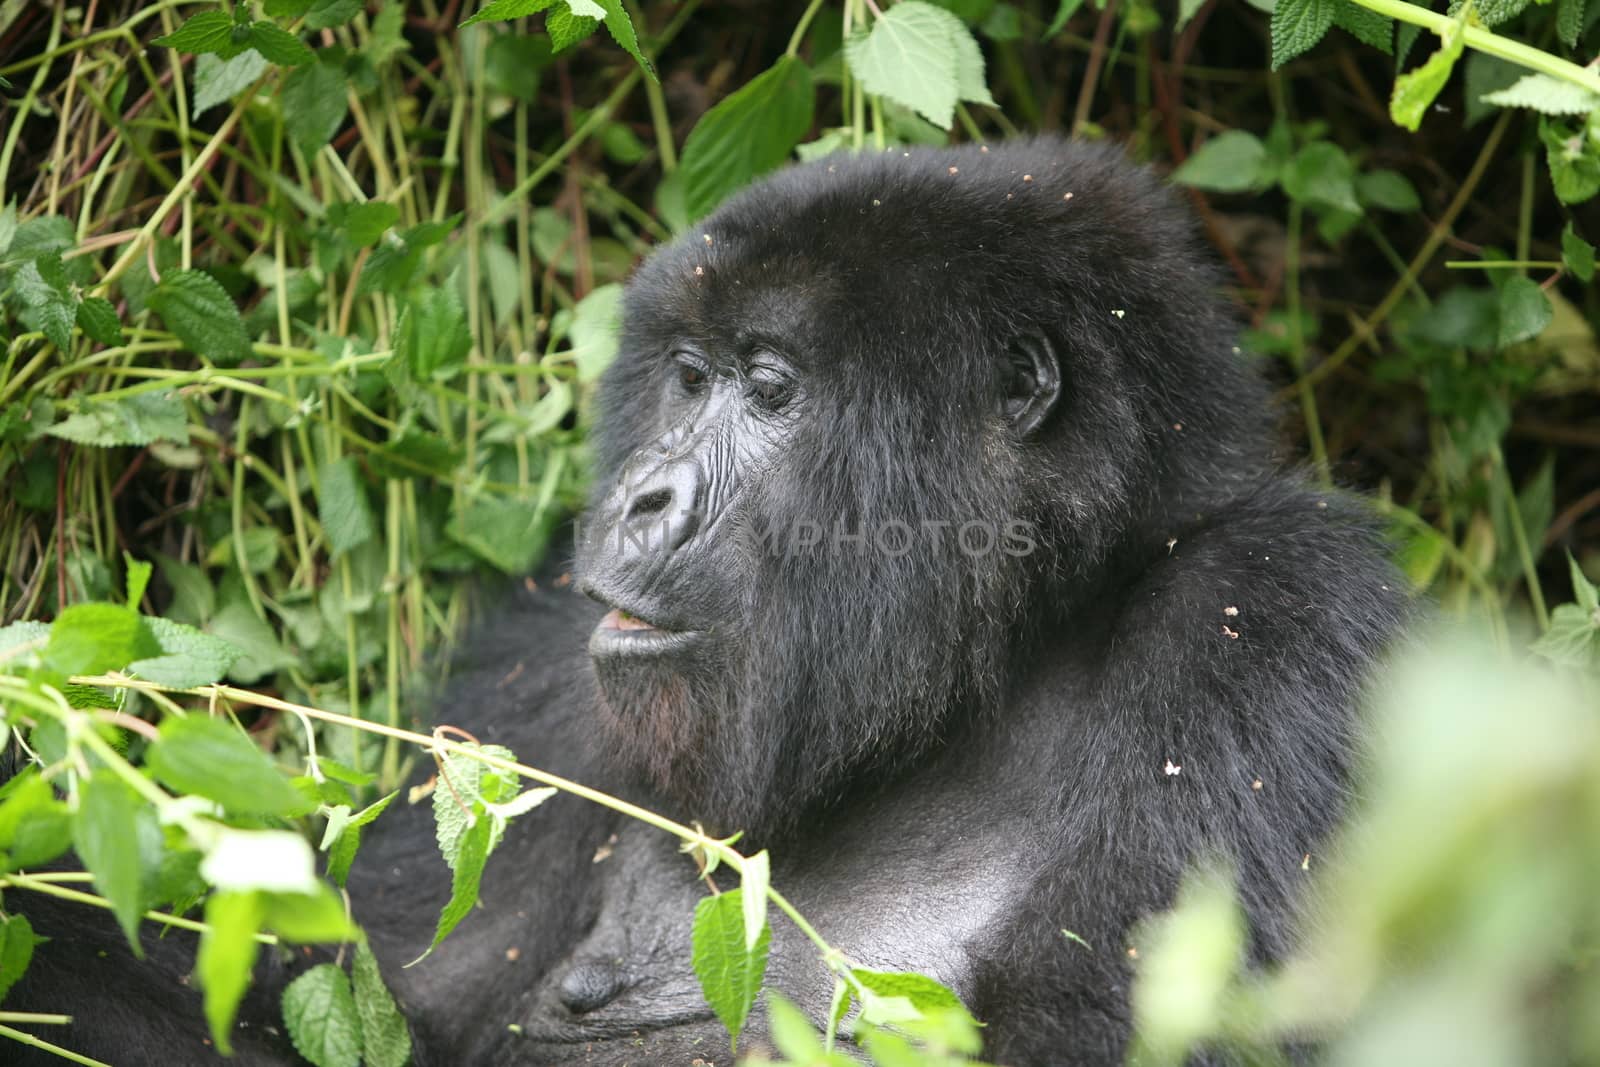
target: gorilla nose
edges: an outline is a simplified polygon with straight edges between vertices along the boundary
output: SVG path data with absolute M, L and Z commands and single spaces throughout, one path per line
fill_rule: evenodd
M 699 530 L 700 478 L 695 464 L 681 461 L 659 465 L 628 487 L 621 520 L 632 543 L 651 549 L 671 551 L 681 547 Z
M 561 980 L 558 989 L 558 996 L 562 1004 L 574 1014 L 582 1014 L 599 1009 L 614 1000 L 626 987 L 625 977 L 620 968 L 611 962 L 602 960 L 581 960 L 573 963 Z

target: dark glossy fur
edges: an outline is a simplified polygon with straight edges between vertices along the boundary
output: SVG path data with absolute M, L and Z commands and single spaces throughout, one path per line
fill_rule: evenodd
M 668 430 L 661 406 L 663 351 L 687 333 L 706 345 L 783 344 L 808 390 L 780 463 L 752 472 L 715 529 L 721 564 L 662 579 L 682 603 L 725 620 L 718 652 L 675 676 L 597 685 L 584 645 L 603 609 L 551 583 L 519 599 L 477 637 L 438 716 L 548 768 L 771 848 L 777 883 L 833 943 L 868 966 L 926 970 L 950 984 L 986 1024 L 986 1059 L 1017 1065 L 1117 1063 L 1129 1038 L 1130 928 L 1169 903 L 1183 870 L 1205 854 L 1222 854 L 1239 871 L 1258 958 L 1279 955 L 1290 941 L 1305 853 L 1315 853 L 1346 803 L 1357 687 L 1405 615 L 1401 587 L 1362 508 L 1278 465 L 1264 386 L 1233 347 L 1235 330 L 1187 218 L 1157 178 L 1106 148 L 1043 141 L 838 159 L 787 170 L 747 191 L 644 266 L 629 289 L 624 346 L 599 398 L 597 503 L 608 498 L 627 458 Z M 671 840 L 564 796 L 517 821 L 490 864 L 479 910 L 426 962 L 400 970 L 424 948 L 449 885 L 423 810 L 392 813 L 373 828 L 352 876 L 352 898 L 416 1030 L 419 1064 L 729 1064 L 727 1039 L 700 999 L 689 965 L 690 912 L 705 889 Z M 115 928 L 39 901 L 20 900 L 50 943 L 7 1009 L 75 1012 L 77 1024 L 46 1036 L 117 1063 L 202 1063 L 199 998 L 170 977 L 188 969 L 190 937 L 153 972 L 89 959 L 98 947 L 117 954 Z M 760 531 L 817 515 L 859 530 L 890 521 L 1027 519 L 1038 542 L 1030 554 L 763 552 Z M 1022 438 L 996 416 L 1012 337 L 1043 335 L 1061 358 L 1065 392 L 1043 429 Z M 811 947 L 776 919 L 769 983 L 821 1017 L 831 983 Z M 270 998 L 257 993 L 241 1033 L 242 1063 L 285 1062 Z

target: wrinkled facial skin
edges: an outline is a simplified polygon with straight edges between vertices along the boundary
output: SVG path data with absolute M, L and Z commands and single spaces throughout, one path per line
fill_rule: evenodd
M 579 536 L 579 587 L 610 609 L 591 638 L 603 739 L 615 762 L 712 827 L 769 832 L 915 763 L 961 718 L 991 713 L 1031 632 L 1112 575 L 1106 564 L 1130 539 L 1156 544 L 1154 530 L 1219 468 L 1219 454 L 1248 455 L 1260 430 L 1230 414 L 1195 411 L 1186 398 L 1217 390 L 1217 360 L 1170 360 L 1197 337 L 1225 336 L 1209 276 L 1173 250 L 1189 246 L 1188 224 L 1147 177 L 1094 150 L 1037 153 L 1022 145 L 935 169 L 888 153 L 790 169 L 731 202 L 643 265 L 628 287 L 621 350 L 598 395 L 596 492 Z M 1176 421 L 1186 425 L 1181 454 L 1171 453 Z

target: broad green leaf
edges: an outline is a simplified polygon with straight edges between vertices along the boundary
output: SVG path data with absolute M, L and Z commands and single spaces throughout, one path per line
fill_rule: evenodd
M 300 1054 L 317 1067 L 359 1067 L 362 1047 L 361 1023 L 349 981 L 344 972 L 332 963 L 324 963 L 311 968 L 288 985 L 282 993 L 283 1018 L 292 1041 Z
M 1487 26 L 1495 26 L 1508 21 L 1521 13 L 1527 6 L 1530 0 L 1473 0 L 1472 9 L 1476 18 Z M 1458 16 L 1466 6 L 1464 0 L 1452 0 L 1447 11 L 1452 16 Z M 1540 3 L 1549 3 L 1551 0 L 1539 0 Z
M 36 945 L 46 940 L 35 935 L 30 923 L 24 915 L 14 914 L 0 919 L 0 1002 L 27 970 Z
M 1215 192 L 1239 192 L 1258 187 L 1266 157 L 1265 147 L 1255 135 L 1242 130 L 1229 130 L 1210 139 L 1173 172 L 1172 179 L 1176 183 Z
M 1553 119 L 1543 118 L 1540 125 L 1540 136 L 1546 148 L 1547 162 L 1557 197 L 1564 203 L 1573 204 L 1584 202 L 1600 192 L 1600 157 L 1595 146 L 1582 130 L 1574 132 L 1570 127 Z
M 766 849 L 746 858 L 742 874 L 742 899 L 746 951 L 752 951 L 767 928 L 767 893 L 770 880 L 770 859 Z
M 1583 610 L 1592 613 L 1600 612 L 1600 589 L 1590 582 L 1579 566 L 1576 559 L 1569 552 L 1568 557 L 1570 578 L 1576 603 Z M 1600 617 L 1595 617 L 1594 622 L 1600 627 Z
M 1585 609 L 1581 604 L 1561 604 L 1552 610 L 1550 628 L 1530 646 L 1532 651 L 1554 662 L 1592 672 L 1600 661 L 1600 609 Z
M 156 46 L 168 47 L 186 53 L 213 53 L 228 59 L 244 50 L 246 44 L 235 37 L 235 23 L 228 13 L 217 8 L 200 12 L 190 17 L 173 33 L 154 39 L 151 43 Z
M 377 962 L 364 940 L 356 945 L 352 966 L 354 998 L 362 1034 L 362 1056 L 365 1067 L 405 1067 L 411 1055 L 411 1042 L 406 1022 L 384 982 Z
M 1554 312 L 1539 284 L 1525 277 L 1515 277 L 1506 282 L 1500 293 L 1499 302 L 1500 322 L 1497 347 L 1503 348 L 1537 336 L 1551 321 Z
M 416 293 L 407 301 L 396 331 L 394 358 L 416 381 L 447 381 L 459 373 L 472 346 L 472 340 L 460 302 L 453 287 L 429 287 Z
M 241 600 L 223 606 L 205 625 L 206 632 L 227 642 L 242 653 L 228 669 L 228 677 L 243 684 L 253 684 L 268 674 L 295 665 L 297 661 L 279 642 L 274 629 L 258 616 L 247 601 Z
M 220 833 L 201 863 L 200 873 L 206 880 L 220 889 L 236 891 L 262 890 L 275 893 L 304 894 L 317 892 L 321 885 L 314 874 L 314 856 L 308 843 L 297 833 L 285 830 L 238 830 L 229 828 Z M 302 810 L 308 810 L 312 805 L 296 792 Z
M 590 6 L 597 6 L 605 11 L 603 21 L 611 37 L 629 53 L 650 79 L 656 80 L 654 68 L 640 49 L 631 19 L 624 8 L 622 0 L 583 0 Z M 568 0 L 574 12 L 578 12 L 578 0 Z
M 140 446 L 160 441 L 188 444 L 189 428 L 184 404 L 175 392 L 164 390 L 101 401 L 88 397 L 78 402 L 77 410 L 46 431 L 51 435 L 81 444 L 101 447 Z
M 1271 67 L 1274 71 L 1319 43 L 1333 22 L 1341 0 L 1278 0 L 1271 15 Z
M 811 127 L 814 95 L 810 69 L 796 57 L 786 56 L 705 113 L 691 132 L 685 144 L 682 158 L 687 206 L 692 218 L 703 216 L 734 191 L 783 163 Z
M 790 1062 L 810 1065 L 822 1059 L 825 1054 L 824 1044 L 809 1020 L 793 1003 L 776 993 L 769 993 L 767 1000 L 768 1019 L 771 1039 L 779 1052 Z
M 1150 1057 L 1152 1062 L 1180 1062 L 1187 1050 L 1215 1035 L 1227 990 L 1245 950 L 1247 930 L 1229 879 L 1209 872 L 1188 874 L 1180 888 L 1177 908 L 1152 920 L 1139 937 L 1143 943 L 1139 971 L 1131 995 L 1138 1047 L 1129 1058 Z
M 965 1007 L 953 991 L 932 978 L 913 972 L 891 972 L 852 968 L 851 975 L 864 987 L 883 997 L 904 999 L 919 1012 L 953 1010 L 967 1011 Z
M 153 565 L 147 561 L 137 560 L 125 552 L 123 556 L 125 567 L 125 602 L 128 607 L 137 611 L 146 590 L 153 571 Z
M 328 210 L 328 221 L 355 247 L 368 247 L 377 243 L 386 231 L 398 221 L 400 213 L 397 207 L 390 203 L 382 201 L 369 201 L 364 203 L 340 204 L 330 206 Z
M 33 769 L 12 779 L 0 793 L 0 868 L 14 870 L 36 867 L 57 857 L 71 845 L 73 830 L 72 813 L 55 795 L 53 788 Z
M 188 688 L 216 683 L 222 679 L 243 654 L 241 650 L 227 641 L 189 626 L 158 617 L 147 617 L 144 622 L 160 646 L 161 654 L 131 662 L 128 667 L 130 673 L 144 680 L 178 688 Z
M 211 108 L 229 100 L 256 82 L 268 65 L 266 59 L 255 50 L 246 50 L 226 61 L 213 54 L 200 55 L 195 64 L 195 84 L 194 113 L 197 117 Z
M 1358 176 L 1356 180 L 1356 191 L 1361 202 L 1365 205 L 1397 213 L 1411 213 L 1420 210 L 1421 202 L 1414 186 L 1406 177 L 1393 170 L 1378 170 Z
M 264 0 L 263 7 L 263 12 L 267 17 L 281 19 L 293 19 L 306 15 L 312 8 L 313 0 Z
M 18 228 L 16 204 L 13 200 L 0 209 L 0 258 L 4 257 L 9 250 L 17 232 Z
M 945 130 L 954 123 L 955 104 L 962 98 L 963 80 L 960 73 L 962 46 L 957 43 L 958 34 L 970 38 L 970 33 L 954 14 L 920 0 L 902 0 L 874 22 L 869 32 L 855 35 L 845 43 L 845 56 L 850 69 L 868 92 L 891 99 L 911 108 Z
M 340 67 L 330 62 L 312 62 L 298 67 L 285 80 L 282 97 L 286 125 L 295 145 L 308 160 L 327 144 L 344 122 L 348 112 L 348 99 L 345 75 Z
M 342 830 L 328 847 L 327 875 L 341 887 L 345 884 L 351 864 L 360 846 L 362 828 L 378 817 L 398 794 L 396 790 L 350 818 Z
M 1281 179 L 1284 192 L 1293 199 L 1314 208 L 1334 209 L 1359 215 L 1362 209 L 1355 192 L 1355 169 L 1345 152 L 1330 142 L 1315 142 L 1298 151 L 1285 169 Z
M 305 29 L 315 31 L 340 26 L 349 22 L 366 8 L 365 0 L 314 0 L 306 14 Z
M 961 100 L 991 107 L 998 107 L 988 88 L 985 63 L 981 49 L 972 32 L 958 21 L 951 26 L 951 39 L 955 47 L 958 92 Z
M 467 498 L 453 513 L 446 531 L 450 538 L 506 574 L 523 574 L 535 568 L 549 542 L 556 520 L 554 509 L 540 507 L 536 501 L 482 495 Z
M 1483 97 L 1483 101 L 1502 107 L 1518 107 L 1531 109 L 1549 115 L 1585 115 L 1600 106 L 1600 96 L 1564 80 L 1543 74 L 1527 74 L 1509 87 L 1490 93 Z
M 466 26 L 485 21 L 506 21 L 542 11 L 561 0 L 493 0 L 460 24 Z
M 1563 230 L 1561 240 L 1563 262 L 1569 272 L 1580 281 L 1587 283 L 1593 279 L 1595 272 L 1596 259 L 1594 246 L 1577 235 L 1569 221 Z
M 433 939 L 424 957 L 458 926 L 477 903 L 482 875 L 491 846 L 492 822 L 487 818 L 480 818 L 465 833 L 456 852 L 453 870 L 451 897 L 441 912 Z
M 202 933 L 196 959 L 196 975 L 204 994 L 204 1012 L 217 1048 L 225 1054 L 231 1052 L 230 1035 L 237 1007 L 249 985 L 258 950 L 255 936 L 260 930 L 262 911 L 258 893 L 250 892 L 222 892 L 210 894 L 205 909 L 206 930 Z
M 1556 20 L 1557 34 L 1561 41 L 1569 48 L 1575 47 L 1584 25 L 1587 0 L 1557 0 L 1557 16 Z
M 1474 51 L 1467 54 L 1464 60 L 1465 69 L 1463 95 L 1466 112 L 1465 125 L 1469 128 L 1498 111 L 1494 105 L 1485 102 L 1483 98 L 1517 82 L 1526 72 L 1523 68 L 1497 57 Z
M 1335 24 L 1361 41 L 1388 54 L 1393 54 L 1395 33 L 1392 19 L 1348 0 L 1336 0 L 1333 20 Z
M 574 14 L 570 8 L 559 6 L 549 12 L 546 18 L 546 31 L 551 40 L 552 52 L 559 54 L 590 35 L 599 27 L 599 19 Z
M 107 899 L 136 956 L 144 955 L 136 934 L 144 909 L 139 844 L 142 821 L 154 822 L 154 813 L 132 788 L 107 770 L 100 770 L 80 784 L 79 806 L 74 818 L 73 845 L 85 866 L 93 875 L 96 890 Z
M 516 774 L 491 767 L 461 752 L 450 752 L 444 757 L 432 798 L 437 844 L 449 867 L 457 869 L 471 829 L 476 823 L 491 822 L 484 805 L 509 801 L 517 795 L 521 782 Z M 499 745 L 471 746 L 486 754 L 510 760 L 515 758 L 511 750 Z M 503 819 L 488 838 L 488 847 L 491 851 L 498 843 L 504 824 Z
M 571 358 L 576 367 L 578 382 L 583 383 L 595 382 L 614 359 L 619 349 L 623 296 L 623 287 L 615 282 L 594 289 L 577 304 L 570 332 Z
M 1424 115 L 1446 83 L 1464 49 L 1463 22 L 1458 19 L 1445 34 L 1439 49 L 1417 68 L 1396 78 L 1390 105 L 1391 118 L 1398 125 L 1413 132 L 1418 129 Z
M 92 675 L 123 668 L 132 662 L 160 653 L 160 646 L 137 612 L 127 607 L 101 603 L 71 605 L 59 614 L 51 625 L 50 638 L 43 651 L 43 661 L 48 668 L 64 675 Z
M 77 304 L 75 317 L 77 324 L 86 336 L 104 345 L 120 345 L 125 341 L 114 305 L 110 301 L 100 297 L 87 297 Z
M 71 346 L 71 329 L 76 319 L 77 298 L 73 294 L 60 256 L 52 252 L 22 266 L 14 278 L 13 291 L 34 324 L 56 348 L 65 351 Z
M 203 270 L 191 269 L 165 272 L 161 281 L 146 299 L 147 306 L 158 313 L 170 330 L 194 352 L 221 366 L 232 367 L 253 354 L 239 309 L 221 284 Z
M 323 467 L 316 494 L 318 513 L 328 540 L 331 555 L 336 558 L 369 540 L 375 532 L 375 525 L 366 488 L 353 456 L 345 456 Z
M 263 926 L 290 941 L 301 944 L 359 941 L 361 932 L 349 921 L 342 897 L 328 886 L 314 882 L 310 890 L 302 892 L 283 892 L 263 891 L 258 894 L 262 905 Z
M 281 66 L 297 66 L 313 62 L 316 57 L 314 51 L 295 35 L 272 23 L 259 21 L 252 24 L 249 31 L 249 46 L 272 63 Z
M 196 794 L 211 799 L 233 813 L 289 816 L 304 814 L 310 807 L 255 743 L 229 721 L 193 713 L 183 718 L 169 717 L 160 727 L 160 740 L 149 748 L 145 763 L 156 779 L 176 792 Z
M 753 948 L 746 949 L 743 890 L 735 889 L 721 894 L 705 897 L 696 905 L 692 937 L 692 965 L 707 1002 L 728 1031 L 735 1047 L 761 986 L 767 964 L 771 930 L 765 927 Z

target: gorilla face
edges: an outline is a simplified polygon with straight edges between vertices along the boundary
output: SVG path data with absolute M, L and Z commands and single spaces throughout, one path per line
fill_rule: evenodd
M 842 158 L 787 170 L 733 201 L 644 265 L 628 289 L 621 354 L 602 382 L 597 490 L 579 548 L 582 589 L 610 608 L 591 639 L 606 740 L 614 754 L 709 824 L 761 832 L 798 817 L 813 802 L 837 796 L 846 777 L 871 782 L 929 749 L 955 717 L 997 707 L 1008 664 L 1039 614 L 1062 611 L 1170 487 L 1198 480 L 1212 450 L 1237 447 L 1228 417 L 1169 403 L 1187 387 L 1210 396 L 1236 372 L 1226 352 L 1200 352 L 1189 366 L 1154 362 L 1196 338 L 1224 337 L 1208 275 L 1171 251 L 1188 245 L 1187 225 L 1149 178 L 1106 152 L 1042 142 L 987 149 Z M 1174 455 L 1169 425 L 1184 418 L 1191 446 Z

